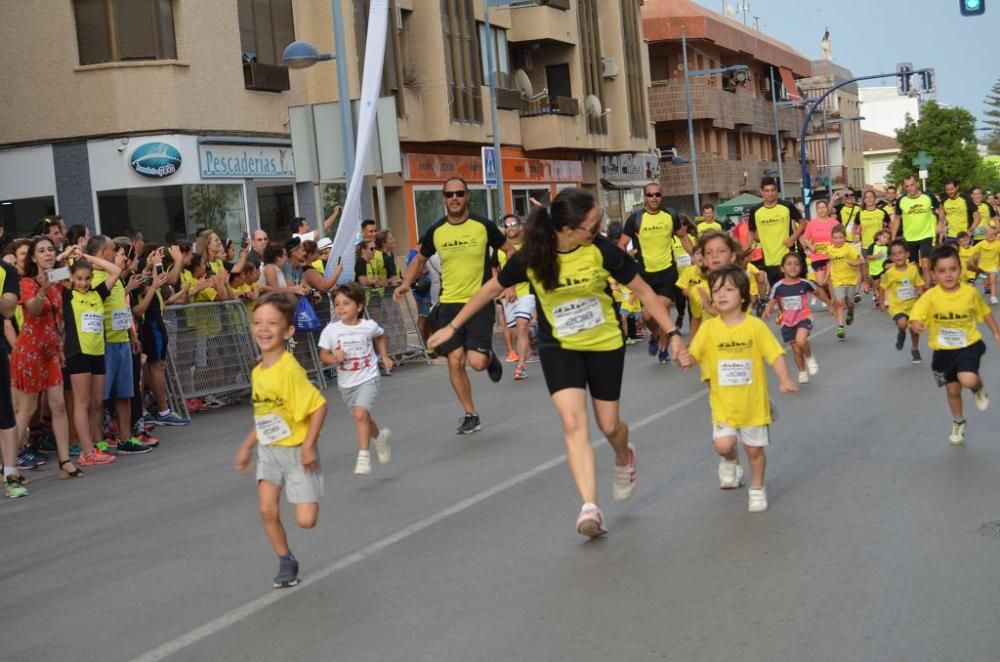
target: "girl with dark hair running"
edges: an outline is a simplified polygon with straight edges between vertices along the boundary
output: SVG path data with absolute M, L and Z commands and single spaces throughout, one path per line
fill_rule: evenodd
M 540 207 L 533 209 L 526 223 L 523 247 L 511 257 L 504 268 L 481 288 L 445 327 L 433 334 L 427 343 L 434 348 L 445 343 L 482 308 L 488 305 L 506 288 L 528 281 L 539 305 L 538 351 L 546 384 L 563 426 L 569 468 L 584 503 L 575 527 L 580 534 L 594 538 L 607 533 L 603 514 L 598 507 L 594 453 L 589 436 L 586 397 L 589 389 L 597 424 L 614 448 L 616 463 L 612 494 L 619 503 L 632 497 L 636 486 L 635 451 L 629 440 L 628 427 L 620 418 L 619 403 L 625 353 L 608 282 L 609 276 L 631 289 L 648 309 L 672 345 L 673 353 L 682 367 L 689 367 L 691 359 L 662 301 L 640 276 L 636 262 L 600 233 L 601 211 L 591 193 L 579 187 L 560 191 L 549 208 Z

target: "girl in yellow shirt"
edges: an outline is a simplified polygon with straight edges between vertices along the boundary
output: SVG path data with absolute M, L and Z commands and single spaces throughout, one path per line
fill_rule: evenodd
M 1000 329 L 987 304 L 976 289 L 961 281 L 962 267 L 957 250 L 953 245 L 945 244 L 934 249 L 931 258 L 931 268 L 937 284 L 922 295 L 911 311 L 910 326 L 920 332 L 927 332 L 929 345 L 933 351 L 932 370 L 938 385 L 946 387 L 948 404 L 954 420 L 948 442 L 954 445 L 964 444 L 966 423 L 963 412 L 962 389 L 967 387 L 974 393 L 976 409 L 984 412 L 989 404 L 989 398 L 979 374 L 980 360 L 986 349 L 976 323 L 985 322 L 997 343 L 1000 343 Z
M 990 296 L 990 304 L 998 305 L 997 292 L 997 275 L 1000 270 L 1000 240 L 996 226 L 988 225 L 986 238 L 977 244 L 969 264 L 977 273 L 982 273 L 986 275 Z

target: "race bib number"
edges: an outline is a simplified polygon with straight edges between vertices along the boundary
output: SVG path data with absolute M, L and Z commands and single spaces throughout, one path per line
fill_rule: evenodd
M 130 311 L 126 309 L 127 310 L 118 310 L 112 311 L 112 329 L 117 331 L 126 330 L 131 326 L 132 320 L 132 316 Z
M 682 268 L 690 266 L 692 263 L 691 256 L 686 254 L 676 255 L 676 260 L 677 266 Z
M 829 249 L 829 243 L 816 243 L 815 248 L 817 253 L 826 253 Z
M 802 310 L 802 297 L 800 296 L 782 297 L 782 308 L 787 311 L 797 311 Z
M 103 333 L 104 329 L 103 324 L 103 314 L 92 312 L 82 312 L 80 318 L 80 331 L 84 333 L 98 334 Z
M 718 363 L 718 382 L 720 386 L 744 386 L 752 383 L 752 360 L 748 359 L 742 360 L 720 360 Z
M 258 442 L 264 446 L 269 446 L 291 435 L 291 431 L 286 421 L 279 414 L 269 414 L 255 417 L 255 426 Z
M 914 286 L 907 281 L 897 287 L 897 298 L 901 300 L 910 300 L 916 298 L 916 290 Z
M 945 328 L 938 329 L 938 344 L 944 348 L 959 349 L 968 346 L 966 333 L 963 329 Z
M 556 307 L 552 310 L 556 333 L 561 337 L 567 337 L 586 330 L 600 326 L 604 323 L 604 314 L 600 299 L 596 297 L 581 298 Z

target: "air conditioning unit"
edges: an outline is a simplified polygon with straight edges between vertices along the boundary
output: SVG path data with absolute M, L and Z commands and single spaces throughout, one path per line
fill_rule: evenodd
M 601 60 L 602 72 L 602 76 L 607 79 L 615 79 L 619 72 L 619 67 L 613 58 L 609 57 L 602 57 Z

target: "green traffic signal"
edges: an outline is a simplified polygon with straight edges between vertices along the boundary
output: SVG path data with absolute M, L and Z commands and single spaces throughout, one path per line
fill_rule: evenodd
M 985 0 L 960 0 L 960 11 L 963 16 L 978 16 L 984 14 L 985 10 Z

